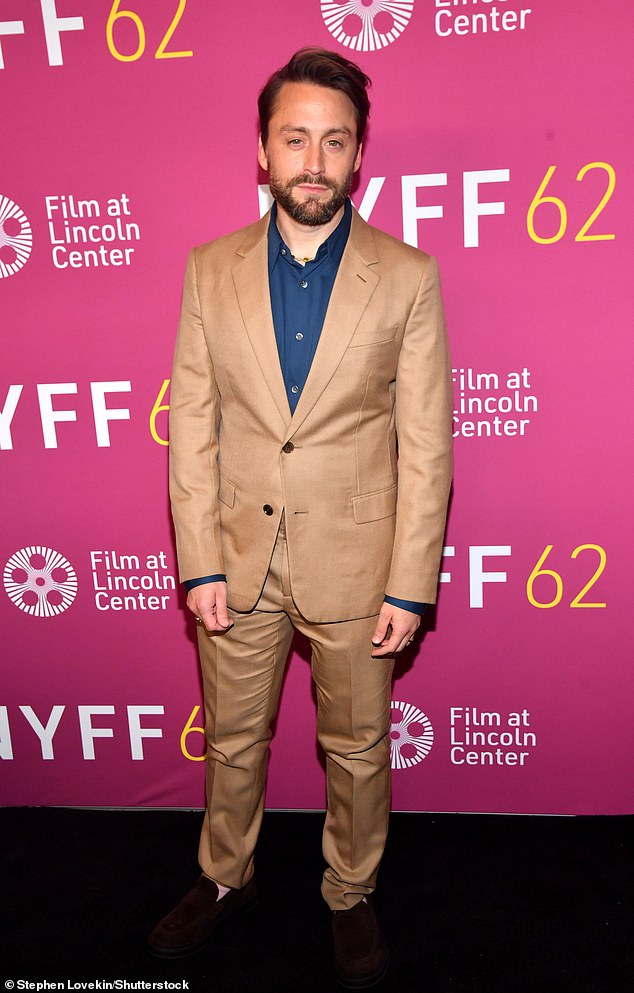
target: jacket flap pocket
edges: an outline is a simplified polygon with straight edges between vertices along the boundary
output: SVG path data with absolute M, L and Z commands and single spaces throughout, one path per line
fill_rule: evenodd
M 352 497 L 353 511 L 356 523 L 364 523 L 392 516 L 396 513 L 397 483 L 385 489 L 366 494 Z
M 219 487 L 219 497 L 220 501 L 230 508 L 233 508 L 235 501 L 235 485 L 226 479 L 221 479 Z

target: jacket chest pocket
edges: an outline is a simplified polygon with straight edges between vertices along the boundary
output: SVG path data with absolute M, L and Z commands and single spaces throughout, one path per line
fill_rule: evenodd
M 383 344 L 394 341 L 399 328 L 398 324 L 377 326 L 367 329 L 361 327 L 351 338 L 348 347 L 352 348 Z

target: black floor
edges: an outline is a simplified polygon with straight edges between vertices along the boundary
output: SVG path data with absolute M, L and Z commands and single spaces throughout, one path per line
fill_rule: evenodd
M 24 982 L 63 982 L 62 989 L 87 989 L 79 983 L 120 980 L 115 989 L 171 988 L 214 993 L 319 993 L 339 989 L 331 973 L 328 912 L 319 895 L 321 814 L 267 813 L 257 853 L 260 905 L 249 917 L 226 926 L 212 946 L 191 959 L 164 963 L 145 952 L 145 937 L 156 921 L 176 902 L 197 876 L 195 857 L 201 813 L 167 811 L 93 811 L 35 808 L 0 809 L 2 836 L 2 989 L 28 989 Z M 568 818 L 395 814 L 376 901 L 391 948 L 392 966 L 377 992 L 420 993 L 619 993 L 634 988 L 632 953 L 632 818 Z

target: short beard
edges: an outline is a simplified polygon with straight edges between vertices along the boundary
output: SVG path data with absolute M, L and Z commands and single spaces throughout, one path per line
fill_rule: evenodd
M 352 180 L 352 173 L 341 185 L 325 178 L 308 174 L 298 176 L 286 183 L 279 182 L 274 175 L 270 173 L 269 178 L 270 192 L 274 199 L 289 216 L 298 223 L 309 226 L 319 226 L 330 222 L 344 204 L 350 192 Z M 309 196 L 303 201 L 298 201 L 293 198 L 293 188 L 299 185 L 306 185 L 311 183 L 326 187 L 331 190 L 333 195 L 328 201 L 322 202 L 317 196 L 313 197 Z

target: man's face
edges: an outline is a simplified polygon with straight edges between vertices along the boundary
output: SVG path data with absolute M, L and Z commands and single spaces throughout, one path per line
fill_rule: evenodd
M 271 193 L 281 209 L 300 224 L 316 226 L 328 223 L 342 207 L 349 193 L 354 172 L 358 170 L 361 160 L 361 146 L 357 146 L 357 127 L 353 104 L 347 96 L 340 91 L 312 84 L 283 83 L 270 121 L 266 147 L 259 141 L 258 160 L 263 169 L 268 170 Z

